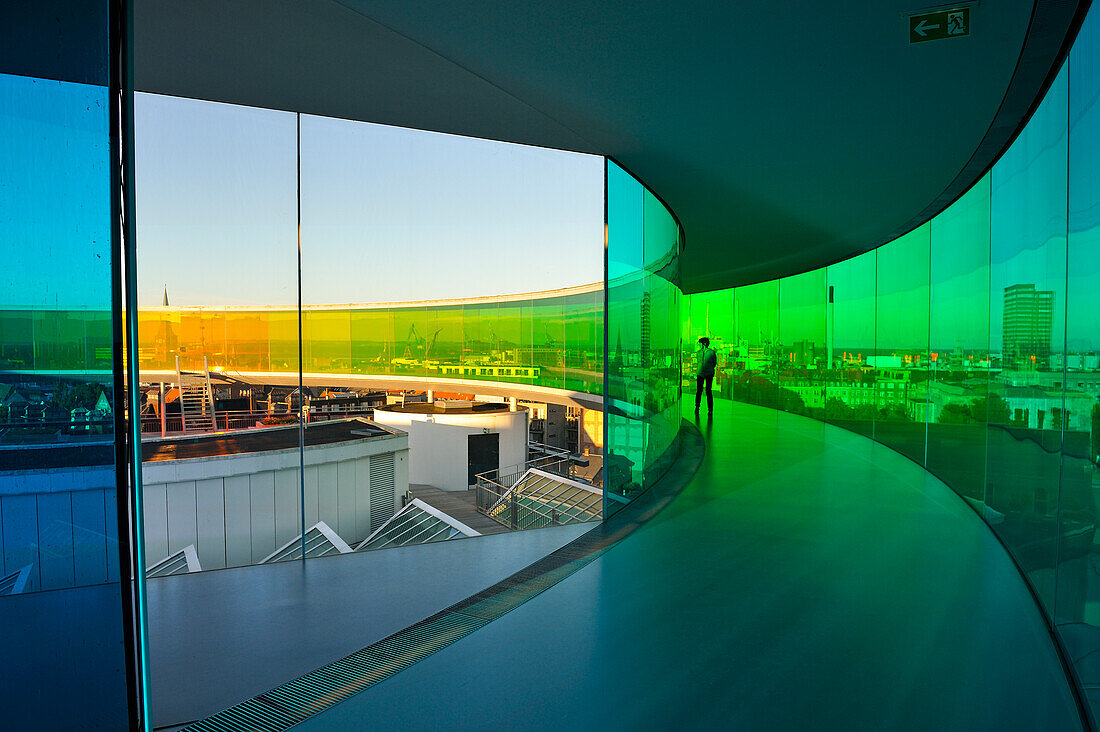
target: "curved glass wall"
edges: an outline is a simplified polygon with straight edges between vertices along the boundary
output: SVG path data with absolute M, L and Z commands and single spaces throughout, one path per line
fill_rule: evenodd
M 551 293 L 454 301 L 353 306 L 302 306 L 303 372 L 308 375 L 389 376 L 500 382 L 564 389 L 598 395 L 603 391 L 603 284 L 594 284 Z M 178 357 L 181 370 L 203 370 L 205 361 L 209 369 L 231 375 L 298 375 L 297 313 L 295 309 L 159 306 L 141 309 L 139 357 L 143 373 L 175 372 Z
M 1096 530 L 1100 484 L 1100 188 L 1095 173 L 1100 157 L 1100 11 L 1091 12 L 1067 61 L 1025 129 L 986 176 L 935 219 L 876 250 L 818 270 L 769 282 L 687 297 L 684 362 L 689 363 L 698 336 L 709 335 L 719 354 L 718 388 L 724 396 L 820 419 L 868 435 L 926 467 L 967 500 L 1007 546 L 1069 652 L 1086 693 L 1100 678 L 1086 659 L 1100 649 L 1100 550 Z
M 650 191 L 610 160 L 607 164 L 607 382 L 605 406 L 606 441 L 605 474 L 605 510 L 608 515 L 659 479 L 679 454 L 681 345 L 681 292 L 679 288 L 679 254 L 682 247 L 682 233 L 674 217 Z

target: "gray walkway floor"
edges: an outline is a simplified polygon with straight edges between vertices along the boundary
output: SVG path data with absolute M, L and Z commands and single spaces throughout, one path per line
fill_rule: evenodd
M 425 618 L 497 582 L 564 545 L 594 526 L 582 524 L 342 555 L 309 560 L 196 573 L 148 580 L 149 663 L 152 718 L 155 727 L 170 727 L 210 715 L 334 661 Z
M 1080 728 L 1073 696 L 1040 614 L 1002 547 L 971 510 L 942 483 L 905 458 L 858 435 L 811 420 L 719 400 L 714 421 L 701 423 L 708 452 L 696 477 L 661 514 L 580 571 L 501 618 L 398 674 L 298 726 L 308 730 L 569 729 L 774 729 L 1055 730 Z

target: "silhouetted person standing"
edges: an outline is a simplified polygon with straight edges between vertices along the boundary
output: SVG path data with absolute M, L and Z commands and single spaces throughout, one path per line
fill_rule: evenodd
M 708 414 L 713 411 L 713 401 L 712 386 L 717 364 L 717 355 L 715 350 L 711 348 L 709 338 L 704 336 L 698 339 L 701 346 L 697 356 L 697 388 L 695 406 L 695 412 L 699 413 L 704 386 L 706 391 Z

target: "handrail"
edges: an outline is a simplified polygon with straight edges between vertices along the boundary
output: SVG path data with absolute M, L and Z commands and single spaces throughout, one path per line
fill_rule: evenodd
M 272 412 L 265 410 L 217 410 L 212 423 L 214 431 L 257 429 L 298 423 L 298 415 L 294 412 Z M 171 412 L 163 416 L 156 414 L 143 416 L 141 422 L 141 431 L 143 435 L 162 434 L 162 421 L 164 435 L 192 434 L 193 430 L 185 430 L 180 412 Z M 370 411 L 357 409 L 326 412 L 305 412 L 306 422 L 312 423 L 365 415 Z M 262 422 L 269 419 L 267 425 Z
M 476 475 L 476 507 L 479 512 L 512 529 L 523 529 L 571 523 L 571 517 L 553 508 L 546 509 L 520 500 L 530 495 L 517 488 L 521 480 L 533 470 L 541 474 L 588 486 L 595 492 L 603 493 L 601 489 L 576 475 L 574 463 L 569 453 L 558 448 L 549 448 L 559 453 L 530 460 L 523 464 L 484 472 Z M 573 500 L 564 503 L 562 508 L 569 509 L 578 508 L 578 502 Z

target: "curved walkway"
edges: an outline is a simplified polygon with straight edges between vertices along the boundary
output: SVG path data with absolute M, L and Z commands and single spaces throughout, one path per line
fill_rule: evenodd
M 664 511 L 582 569 L 509 613 L 377 685 L 306 721 L 298 729 L 639 729 L 1080 729 L 1074 697 L 1038 609 L 1004 550 L 981 520 L 945 485 L 900 454 L 841 428 L 752 406 L 717 401 L 715 419 L 699 424 L 708 445 L 702 467 L 686 488 Z

